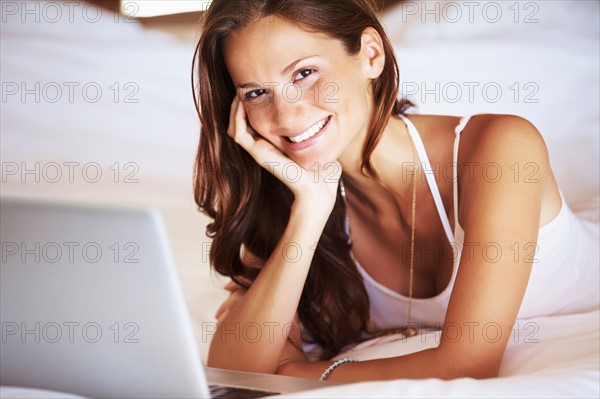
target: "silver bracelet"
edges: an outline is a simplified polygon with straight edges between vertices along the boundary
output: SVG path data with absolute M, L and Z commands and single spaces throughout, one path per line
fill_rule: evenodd
M 333 370 L 337 367 L 344 363 L 349 362 L 357 362 L 359 361 L 353 358 L 347 357 L 336 361 L 332 364 L 324 371 L 319 380 L 320 381 L 324 381 Z

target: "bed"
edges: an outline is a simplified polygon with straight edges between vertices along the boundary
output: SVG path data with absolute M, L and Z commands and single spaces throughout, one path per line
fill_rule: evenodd
M 0 65 L 2 73 L 1 131 L 2 195 L 56 199 L 81 202 L 154 206 L 163 214 L 188 307 L 194 324 L 201 360 L 206 361 L 215 311 L 228 294 L 221 288 L 227 280 L 209 271 L 208 258 L 209 239 L 203 234 L 208 219 L 197 211 L 192 198 L 192 174 L 199 127 L 190 92 L 190 66 L 194 47 L 193 34 L 181 37 L 102 10 L 98 16 L 82 2 L 71 3 L 71 16 L 66 2 L 52 2 L 64 12 L 59 19 L 44 2 L 9 2 L 17 7 L 7 10 L 3 1 Z M 598 225 L 600 108 L 599 97 L 599 3 L 594 1 L 502 2 L 406 2 L 387 8 L 381 17 L 394 45 L 401 68 L 402 94 L 418 103 L 418 113 L 462 115 L 485 112 L 521 115 L 533 122 L 545 137 L 557 180 L 569 205 L 583 218 Z M 588 313 L 517 320 L 498 379 L 406 380 L 367 382 L 304 392 L 295 397 L 600 397 L 599 310 Z M 358 360 L 413 352 L 437 345 L 436 333 L 404 340 L 395 335 L 362 344 L 351 351 Z M 38 15 L 23 13 L 23 6 L 38 3 Z M 100 178 L 89 176 L 91 170 L 101 170 Z

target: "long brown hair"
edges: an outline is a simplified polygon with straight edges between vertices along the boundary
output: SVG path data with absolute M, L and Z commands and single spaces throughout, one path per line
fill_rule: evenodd
M 383 41 L 385 64 L 382 75 L 373 82 L 374 110 L 367 139 L 362 154 L 361 172 L 379 178 L 369 159 L 392 113 L 401 114 L 414 105 L 407 100 L 398 100 L 399 72 L 392 46 L 377 18 L 377 9 L 374 0 L 214 0 L 205 14 L 202 33 L 195 51 L 192 80 L 195 104 L 201 121 L 201 130 L 195 169 L 194 196 L 199 209 L 213 220 L 207 225 L 206 234 L 213 239 L 210 249 L 210 263 L 218 273 L 230 277 L 240 285 L 248 287 L 238 276 L 244 276 L 253 281 L 258 272 L 244 265 L 239 258 L 242 246 L 263 260 L 268 259 L 279 241 L 288 222 L 294 197 L 288 188 L 260 165 L 227 135 L 230 107 L 236 93 L 222 54 L 223 41 L 229 33 L 263 17 L 276 15 L 298 24 L 308 30 L 324 33 L 341 42 L 349 55 L 357 54 L 361 47 L 361 33 L 369 26 L 377 30 Z M 351 244 L 345 232 L 345 204 L 338 192 L 337 200 L 318 243 L 303 290 L 298 309 L 304 339 L 319 344 L 323 350 L 321 359 L 331 358 L 348 345 L 358 341 L 369 320 L 369 300 L 361 277 L 350 255 Z

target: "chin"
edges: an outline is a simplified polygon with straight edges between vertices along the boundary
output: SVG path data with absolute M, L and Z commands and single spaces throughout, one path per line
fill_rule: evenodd
M 297 157 L 289 157 L 293 160 L 304 169 L 309 171 L 314 170 L 332 170 L 333 166 L 332 165 L 337 159 L 337 157 L 333 156 L 332 152 L 328 151 L 325 153 L 311 156 Z

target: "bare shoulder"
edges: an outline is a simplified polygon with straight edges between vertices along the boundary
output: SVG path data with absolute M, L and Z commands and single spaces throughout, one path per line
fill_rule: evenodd
M 485 145 L 486 143 L 497 142 L 501 140 L 509 142 L 527 140 L 530 145 L 537 145 L 537 149 L 546 152 L 546 148 L 542 136 L 534 124 L 525 118 L 517 115 L 507 114 L 476 114 L 471 117 L 461 133 L 461 152 L 466 147 Z M 462 116 L 438 115 L 429 115 L 417 114 L 415 115 L 409 115 L 410 119 L 424 136 L 434 135 L 438 135 L 445 132 L 454 137 L 454 130 L 461 120 Z
M 458 189 L 459 221 L 462 225 L 466 211 L 482 193 L 490 194 L 497 190 L 514 195 L 524 195 L 523 189 L 537 187 L 541 196 L 540 210 L 541 226 L 550 220 L 560 211 L 561 201 L 557 184 L 551 169 L 547 148 L 541 133 L 532 122 L 520 116 L 509 114 L 475 114 L 468 120 L 461 133 L 457 160 L 458 168 Z M 408 117 L 419 131 L 431 162 L 446 165 L 453 161 L 453 149 L 455 141 L 455 131 L 461 120 L 461 116 L 417 114 Z M 452 202 L 453 185 L 451 179 L 440 179 L 440 188 L 442 195 L 448 203 Z
M 492 168 L 498 164 L 514 165 L 515 162 L 524 163 L 534 162 L 540 169 L 544 167 L 549 170 L 549 161 L 548 152 L 542 136 L 533 123 L 520 116 L 508 114 L 476 114 L 471 117 L 463 128 L 460 139 L 457 163 L 465 169 L 472 169 L 477 166 Z M 439 163 L 453 162 L 452 155 L 455 138 L 455 131 L 461 120 L 461 116 L 435 115 L 410 115 L 410 119 L 420 133 L 424 144 L 431 160 Z M 508 173 L 509 169 L 502 172 Z
M 550 164 L 547 148 L 542 135 L 532 122 L 520 116 L 505 114 L 479 114 L 472 117 L 462 130 L 457 162 L 460 167 L 474 171 L 473 175 L 459 176 L 459 221 L 464 215 L 465 209 L 471 206 L 471 201 L 481 197 L 477 194 L 483 191 L 490 194 L 498 190 L 523 198 L 536 192 L 539 198 L 535 213 L 539 212 L 541 225 L 552 219 L 559 211 L 561 204 L 560 197 Z
M 484 160 L 489 157 L 498 162 L 514 160 L 531 161 L 537 162 L 548 159 L 548 152 L 542 136 L 534 124 L 521 116 L 506 114 L 479 114 L 471 117 L 461 133 L 461 140 L 460 149 L 465 158 L 471 159 Z

